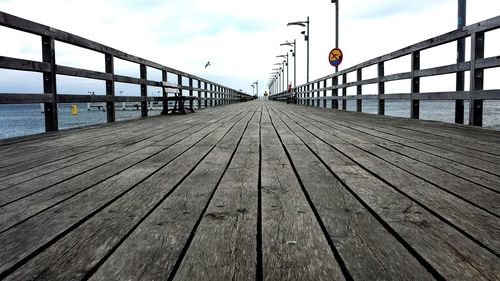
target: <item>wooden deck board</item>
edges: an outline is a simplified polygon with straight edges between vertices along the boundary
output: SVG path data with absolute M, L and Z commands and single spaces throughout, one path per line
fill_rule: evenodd
M 377 116 L 279 103 L 255 101 L 201 110 L 186 116 L 162 116 L 0 141 L 0 279 L 98 280 L 153 279 L 184 280 L 411 280 L 500 280 L 500 132 L 450 124 Z
M 261 111 L 257 111 L 244 133 L 239 146 L 210 203 L 190 246 L 175 275 L 174 280 L 256 280 L 257 272 L 257 235 L 259 160 L 259 122 L 261 115 Z
M 279 114 L 272 114 L 273 123 L 290 155 L 304 185 L 328 232 L 352 276 L 356 280 L 384 280 L 393 279 L 406 280 L 418 275 L 421 280 L 433 280 L 432 276 L 377 220 L 345 187 L 335 176 L 339 174 L 339 178 L 348 178 L 350 184 L 359 185 L 373 184 L 373 180 L 368 175 L 361 173 L 357 166 L 342 160 L 324 143 L 308 134 L 301 128 L 292 124 L 283 123 Z M 322 163 L 307 146 L 312 147 L 331 163 L 336 174 L 331 173 Z
M 414 201 L 427 207 L 448 220 L 451 224 L 456 225 L 461 229 L 468 233 L 486 245 L 497 254 L 500 252 L 500 241 L 494 237 L 500 233 L 500 227 L 494 222 L 499 220 L 498 215 L 488 213 L 481 209 L 468 203 L 460 198 L 444 191 L 431 183 L 424 178 L 417 177 L 399 167 L 402 163 L 394 162 L 388 162 L 387 159 L 378 157 L 374 155 L 369 151 L 361 149 L 359 144 L 354 145 L 348 144 L 346 145 L 334 145 L 341 151 L 345 153 L 351 158 L 379 177 L 383 179 L 404 194 L 414 199 Z M 340 138 L 348 142 L 350 141 L 345 134 L 339 133 L 334 127 L 321 124 L 313 124 L 310 128 L 324 140 Z M 446 178 L 451 182 L 447 187 L 452 188 L 454 181 L 459 180 L 451 175 Z M 488 207 L 489 201 L 484 201 L 482 207 Z M 429 174 L 435 173 L 431 167 L 428 171 Z
M 262 163 L 261 167 L 262 211 L 262 244 L 263 278 L 269 280 L 343 280 L 342 269 L 329 245 L 324 233 L 317 221 L 311 207 L 308 203 L 297 178 L 273 127 L 267 111 L 263 111 L 263 118 L 261 124 Z M 311 263 L 311 259 L 322 262 Z

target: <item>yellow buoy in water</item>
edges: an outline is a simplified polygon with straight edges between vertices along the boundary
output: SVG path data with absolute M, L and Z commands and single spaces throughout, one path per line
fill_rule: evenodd
M 76 104 L 72 104 L 71 111 L 72 115 L 77 115 L 77 108 Z

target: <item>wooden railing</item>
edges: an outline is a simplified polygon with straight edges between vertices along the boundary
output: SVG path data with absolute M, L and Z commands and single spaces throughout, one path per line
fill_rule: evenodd
M 338 109 L 340 100 L 342 109 L 346 110 L 347 100 L 357 100 L 356 111 L 362 112 L 362 100 L 378 100 L 378 114 L 385 115 L 385 100 L 407 100 L 411 101 L 410 110 L 410 118 L 419 119 L 420 100 L 455 100 L 455 122 L 463 124 L 464 116 L 464 100 L 469 100 L 469 125 L 482 126 L 484 100 L 500 100 L 500 89 L 483 90 L 484 69 L 500 67 L 500 53 L 492 57 L 484 58 L 485 40 L 485 33 L 500 28 L 500 16 L 465 27 L 424 41 L 388 54 L 372 59 L 349 68 L 296 87 L 294 93 L 284 92 L 271 94 L 270 99 L 277 100 L 283 100 L 294 97 L 299 104 L 327 107 L 327 100 L 331 100 L 332 108 Z M 470 36 L 470 61 L 459 62 L 454 64 L 425 69 L 420 69 L 420 53 L 425 50 L 455 41 L 463 43 Z M 420 92 L 420 78 L 455 73 L 457 76 L 457 86 L 455 91 L 427 92 Z M 411 56 L 411 71 L 388 75 L 384 75 L 384 63 L 407 55 Z M 386 82 L 411 79 L 411 93 L 404 93 L 386 94 L 384 86 Z M 363 79 L 363 69 L 376 65 L 378 74 L 376 78 L 368 79 Z M 375 84 L 379 87 L 377 93 L 363 93 L 361 86 Z M 465 71 L 470 71 L 470 90 L 464 90 L 464 75 Z M 356 73 L 356 81 L 347 83 L 347 77 L 348 73 Z M 349 87 L 356 87 L 356 95 L 346 95 Z M 327 85 L 331 79 L 331 86 Z M 340 96 L 338 90 L 342 91 Z
M 0 68 L 14 70 L 37 72 L 43 73 L 43 93 L 20 94 L 10 93 L 0 93 L 0 104 L 43 103 L 45 115 L 45 127 L 46 131 L 58 130 L 58 116 L 57 103 L 94 102 L 106 102 L 107 122 L 115 122 L 115 102 L 136 102 L 141 103 L 141 117 L 148 117 L 148 108 L 147 103 L 153 101 L 164 101 L 164 97 L 152 97 L 147 95 L 147 86 L 161 87 L 161 81 L 149 80 L 147 76 L 147 67 L 162 71 L 162 80 L 167 81 L 167 75 L 177 75 L 177 83 L 180 89 L 187 91 L 193 96 L 195 91 L 198 97 L 197 104 L 198 108 L 228 104 L 250 99 L 249 95 L 202 78 L 147 60 L 126 53 L 76 35 L 17 17 L 0 11 L 0 25 L 13 29 L 41 36 L 42 46 L 42 61 L 33 61 L 9 57 L 0 56 Z M 56 52 L 55 47 L 55 40 L 104 54 L 105 58 L 105 72 L 101 72 L 59 65 L 55 63 Z M 106 82 L 106 95 L 78 95 L 58 94 L 56 74 L 101 80 Z M 118 75 L 114 73 L 114 62 L 115 58 L 138 64 L 140 68 L 140 78 Z M 120 82 L 139 85 L 141 96 L 115 96 L 115 82 Z M 183 77 L 188 79 L 188 85 L 183 85 Z M 168 106 L 168 102 L 163 102 L 164 111 Z M 10 43 L 2 40 L 2 44 Z

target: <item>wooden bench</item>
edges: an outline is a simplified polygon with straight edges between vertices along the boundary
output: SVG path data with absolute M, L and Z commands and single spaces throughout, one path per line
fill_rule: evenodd
M 296 99 L 295 95 L 287 97 L 287 104 L 296 104 L 297 102 L 297 97 Z
M 174 114 L 176 113 L 187 114 L 186 109 L 193 113 L 195 112 L 193 106 L 193 101 L 199 98 L 195 96 L 182 96 L 182 90 L 179 85 L 163 81 L 162 81 L 164 109 L 161 115 L 166 115 L 168 110 L 168 101 L 174 101 L 174 107 L 171 113 Z M 174 96 L 169 97 L 168 94 L 173 94 Z M 189 101 L 187 108 L 185 102 Z

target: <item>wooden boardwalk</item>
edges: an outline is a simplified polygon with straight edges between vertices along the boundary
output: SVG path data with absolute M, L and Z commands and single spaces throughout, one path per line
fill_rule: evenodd
M 500 132 L 455 125 L 376 116 L 279 103 L 255 101 L 203 110 L 184 116 L 164 116 L 78 129 L 0 142 L 0 279 L 12 280 L 368 280 L 500 280 Z

